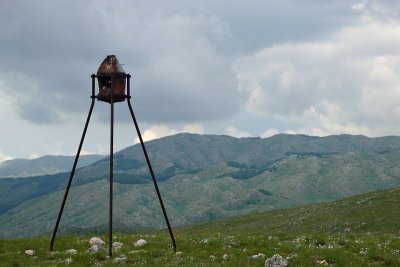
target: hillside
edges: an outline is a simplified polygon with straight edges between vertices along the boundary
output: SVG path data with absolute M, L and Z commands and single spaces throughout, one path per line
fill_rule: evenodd
M 0 178 L 9 177 L 7 178 L 25 177 L 47 175 L 63 172 L 69 171 L 72 167 L 74 159 L 74 156 L 55 156 L 49 155 L 33 159 L 14 159 L 5 161 L 0 164 Z M 78 168 L 90 165 L 99 160 L 105 157 L 104 155 L 81 155 L 77 166 Z
M 180 232 L 184 233 L 199 232 L 205 232 L 209 234 L 220 232 L 228 234 L 239 233 L 256 234 L 261 232 L 277 234 L 289 233 L 293 235 L 304 234 L 364 234 L 368 233 L 369 235 L 388 234 L 400 235 L 400 216 L 399 204 L 400 200 L 400 188 L 372 192 L 345 198 L 338 200 L 292 208 L 260 213 L 255 213 L 228 218 L 203 224 L 180 228 Z
M 202 224 L 174 229 L 177 244 L 178 254 L 172 251 L 168 234 L 164 231 L 151 232 L 146 234 L 127 234 L 115 233 L 113 241 L 123 243 L 121 249 L 114 249 L 114 256 L 110 259 L 106 256 L 106 252 L 91 254 L 86 252 L 90 247 L 88 240 L 94 235 L 60 236 L 56 239 L 54 254 L 48 251 L 50 235 L 39 237 L 16 239 L 0 239 L 0 262 L 5 266 L 39 266 L 72 264 L 79 266 L 99 265 L 106 266 L 116 266 L 115 259 L 122 258 L 125 265 L 173 266 L 263 266 L 266 259 L 278 254 L 292 266 L 400 266 L 400 226 L 398 206 L 400 199 L 400 189 L 390 189 L 354 196 L 335 201 L 267 212 L 244 215 Z M 136 247 L 132 244 L 139 239 L 144 239 L 149 243 L 142 247 Z M 26 249 L 33 249 L 35 253 L 34 257 L 25 254 Z M 75 249 L 76 253 L 67 253 L 71 249 Z M 100 236 L 103 240 L 107 241 L 107 236 Z
M 172 224 L 176 226 L 208 221 L 220 218 L 253 212 L 265 211 L 331 200 L 381 189 L 400 187 L 400 137 L 369 138 L 364 136 L 341 135 L 337 136 L 319 137 L 280 134 L 269 138 L 235 138 L 226 136 L 179 134 L 148 142 L 147 147 Z M 53 227 L 62 198 L 69 173 L 19 179 L 0 179 L 0 235 L 4 237 L 17 236 L 29 236 L 49 232 Z M 135 145 L 115 153 L 114 222 L 126 228 L 164 228 L 164 223 L 154 189 L 151 183 L 140 146 Z M 107 224 L 108 212 L 108 159 L 106 158 L 89 166 L 79 169 L 75 178 L 61 223 L 60 229 L 71 228 L 75 229 L 83 227 L 92 229 Z

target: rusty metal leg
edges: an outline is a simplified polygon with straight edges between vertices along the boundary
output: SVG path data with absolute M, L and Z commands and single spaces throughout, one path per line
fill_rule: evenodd
M 108 232 L 109 238 L 109 256 L 112 257 L 112 249 L 113 235 L 112 237 L 113 231 L 112 227 L 113 223 L 113 170 L 113 145 L 114 123 L 114 98 L 113 77 L 111 77 L 111 98 L 110 105 L 111 103 L 110 130 L 110 160 L 109 181 L 110 186 L 109 197 L 109 234 Z
M 128 95 L 127 100 L 130 112 L 139 138 L 144 155 L 146 159 L 146 160 L 152 179 L 159 201 L 168 229 L 172 243 L 174 251 L 176 251 L 176 244 L 172 229 L 167 215 L 159 189 L 157 183 L 151 164 L 150 160 L 147 153 L 142 137 L 140 131 L 139 127 L 132 108 L 130 101 L 130 75 L 128 75 L 128 79 L 127 86 Z
M 53 251 L 54 243 L 56 235 L 59 225 L 64 208 L 66 201 L 72 182 L 75 172 L 77 164 L 81 150 L 84 140 L 86 133 L 90 120 L 94 105 L 95 100 L 94 91 L 95 75 L 92 75 L 92 97 L 91 95 L 92 100 L 88 115 L 80 142 L 77 153 L 75 157 L 74 163 L 72 169 L 64 196 L 59 212 L 54 230 L 53 232 L 51 241 L 50 246 L 50 251 Z

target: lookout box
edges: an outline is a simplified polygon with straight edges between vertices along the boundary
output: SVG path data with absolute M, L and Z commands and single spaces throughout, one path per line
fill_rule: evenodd
M 157 183 L 146 148 L 139 129 L 138 123 L 135 117 L 131 103 L 130 88 L 130 81 L 131 75 L 126 73 L 118 61 L 115 55 L 108 55 L 102 62 L 98 68 L 97 75 L 91 74 L 92 86 L 91 104 L 81 139 L 68 182 L 57 218 L 50 245 L 50 250 L 53 251 L 54 242 L 63 211 L 72 182 L 86 133 L 96 99 L 102 101 L 110 103 L 110 148 L 109 181 L 110 185 L 109 202 L 109 225 L 108 230 L 109 244 L 109 256 L 112 257 L 113 241 L 113 230 L 112 226 L 113 212 L 113 195 L 114 159 L 114 149 L 113 145 L 114 139 L 114 102 L 122 102 L 126 99 L 140 142 L 148 167 L 160 204 L 170 235 L 174 251 L 176 251 L 176 245 L 175 240 Z M 96 76 L 98 80 L 99 92 L 95 95 Z
M 97 74 L 98 81 L 99 87 L 99 92 L 97 96 L 98 100 L 106 102 L 111 103 L 112 94 L 113 94 L 114 102 L 120 102 L 124 101 L 126 96 L 125 92 L 126 80 L 126 74 L 115 55 L 108 55 L 103 61 L 99 67 Z

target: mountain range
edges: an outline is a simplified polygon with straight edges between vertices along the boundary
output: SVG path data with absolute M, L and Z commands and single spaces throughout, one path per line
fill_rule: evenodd
M 393 136 L 373 138 L 363 136 L 341 135 L 321 137 L 281 134 L 266 138 L 235 138 L 227 136 L 187 134 L 179 134 L 147 142 L 146 145 L 172 225 L 186 225 L 231 216 L 325 201 L 381 189 L 400 187 L 400 181 L 400 137 Z M 29 236 L 48 233 L 53 228 L 69 174 L 65 172 L 17 179 L 9 178 L 0 179 L 0 237 L 20 236 Z M 161 211 L 140 146 L 135 144 L 114 154 L 114 222 L 118 227 L 131 229 L 154 228 L 161 228 L 165 227 Z M 107 157 L 77 170 L 60 226 L 63 230 L 102 227 L 108 222 L 108 174 L 109 162 Z
M 52 174 L 69 171 L 73 163 L 75 156 L 70 156 L 49 155 L 33 159 L 14 159 L 5 161 L 0 164 L 0 178 L 9 178 L 26 177 L 43 175 Z M 77 166 L 78 168 L 90 165 L 106 156 L 100 155 L 92 154 L 94 155 L 84 155 L 80 156 Z

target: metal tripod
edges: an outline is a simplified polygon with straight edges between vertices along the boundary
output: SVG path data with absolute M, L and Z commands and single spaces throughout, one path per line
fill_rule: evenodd
M 131 74 L 123 74 L 127 79 L 127 95 L 123 98 L 127 98 L 128 105 L 141 145 L 148 167 L 160 204 L 166 224 L 167 224 L 168 229 L 174 251 L 176 251 L 176 243 L 166 211 L 150 161 L 145 145 L 143 141 L 137 121 L 134 114 L 130 100 L 131 99 L 130 90 L 130 82 Z M 50 251 L 53 251 L 54 243 L 58 228 L 64 208 L 72 182 L 86 133 L 89 124 L 95 101 L 98 98 L 95 94 L 95 79 L 98 75 L 93 74 L 91 75 L 92 81 L 92 87 L 91 104 L 85 125 L 78 149 L 70 175 L 67 186 L 54 229 L 50 245 Z M 114 115 L 114 77 L 112 74 L 111 79 L 111 89 L 110 104 L 111 108 L 110 125 L 110 160 L 109 181 L 110 185 L 109 202 L 109 256 L 112 257 L 112 226 L 113 204 L 113 149 Z

